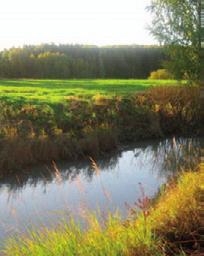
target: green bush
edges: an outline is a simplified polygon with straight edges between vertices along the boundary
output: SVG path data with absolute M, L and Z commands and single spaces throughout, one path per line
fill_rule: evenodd
M 159 69 L 150 73 L 149 79 L 158 80 L 164 80 L 164 79 L 166 80 L 173 79 L 173 76 L 168 70 L 164 69 Z

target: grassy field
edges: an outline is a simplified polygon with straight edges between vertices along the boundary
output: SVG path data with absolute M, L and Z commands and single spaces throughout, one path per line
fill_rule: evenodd
M 47 103 L 56 102 L 60 102 L 66 99 L 66 97 L 74 96 L 86 98 L 89 98 L 99 94 L 104 95 L 110 97 L 116 95 L 126 95 L 139 92 L 144 91 L 149 88 L 154 86 L 169 85 L 174 85 L 179 83 L 173 80 L 26 80 L 22 80 L 0 80 L 0 99 L 4 99 L 15 102 L 17 101 L 34 102 L 39 101 Z

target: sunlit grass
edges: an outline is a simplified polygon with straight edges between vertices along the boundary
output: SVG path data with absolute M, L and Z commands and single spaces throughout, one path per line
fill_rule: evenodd
M 3 253 L 7 256 L 28 256 L 49 256 L 53 255 L 58 256 L 68 255 L 99 256 L 140 255 L 153 256 L 151 255 L 160 256 L 165 255 L 164 250 L 167 245 L 167 235 L 170 233 L 175 234 L 175 237 L 184 236 L 190 232 L 198 223 L 198 202 L 197 198 L 204 174 L 200 172 L 189 172 L 182 174 L 178 180 L 177 184 L 173 183 L 167 184 L 166 188 L 157 201 L 148 211 L 142 209 L 138 216 L 134 215 L 126 221 L 122 221 L 118 215 L 111 215 L 105 220 L 103 226 L 98 220 L 94 214 L 88 214 L 87 216 L 89 227 L 86 231 L 82 231 L 78 225 L 72 221 L 68 225 L 65 221 L 55 229 L 44 229 L 38 232 L 30 232 L 29 234 L 10 240 L 7 244 Z
M 0 98 L 6 99 L 12 101 L 33 101 L 54 102 L 60 102 L 64 100 L 68 96 L 77 96 L 87 98 L 89 98 L 97 94 L 107 96 L 126 95 L 139 92 L 144 91 L 151 87 L 165 85 L 175 85 L 179 82 L 172 80 L 115 80 L 111 79 L 107 80 L 27 80 L 23 79 L 21 80 L 0 80 Z

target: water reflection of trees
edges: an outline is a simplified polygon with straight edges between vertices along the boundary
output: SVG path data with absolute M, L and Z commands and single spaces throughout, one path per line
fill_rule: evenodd
M 173 138 L 160 141 L 156 141 L 140 143 L 128 147 L 122 151 L 125 152 L 130 150 L 134 152 L 134 159 L 140 159 L 141 164 L 150 161 L 152 165 L 152 170 L 157 172 L 160 176 L 164 176 L 166 177 L 182 170 L 194 169 L 197 165 L 200 159 L 200 155 L 203 139 L 189 138 L 181 138 L 175 139 Z M 35 187 L 40 184 L 43 186 L 56 181 L 57 175 L 55 168 L 51 166 L 42 166 L 39 168 L 33 168 L 30 170 L 23 170 L 15 174 L 0 177 L 0 189 L 7 187 L 8 192 L 14 192 L 21 189 L 25 186 L 31 186 Z M 57 164 L 59 171 L 58 175 L 60 175 L 61 182 L 72 181 L 76 179 L 79 175 L 83 176 L 86 180 L 91 182 L 92 179 L 95 174 L 91 166 L 91 162 L 87 160 L 68 164 L 62 163 Z M 116 152 L 114 154 L 110 155 L 105 158 L 97 160 L 97 163 L 101 171 L 110 171 L 114 169 L 118 163 L 118 161 L 121 156 L 121 152 Z
M 135 156 L 138 157 L 144 156 L 142 160 L 141 158 L 141 162 L 145 163 L 147 161 L 151 162 L 152 172 L 157 172 L 159 176 L 167 177 L 170 175 L 175 174 L 180 171 L 187 170 L 194 170 L 198 165 L 200 161 L 201 151 L 203 139 L 199 138 L 171 138 L 164 140 L 155 142 L 150 145 L 146 145 L 146 147 L 142 147 L 135 150 Z
M 160 164 L 160 174 L 164 173 L 169 173 L 170 175 L 178 172 L 179 171 L 189 170 L 193 170 L 197 167 L 200 160 L 201 152 L 201 140 L 196 138 L 171 138 L 173 139 L 166 140 L 160 143 L 156 150 L 152 151 L 154 152 L 154 161 L 157 166 L 159 162 Z
M 70 182 L 76 179 L 79 175 L 84 176 L 86 180 L 91 182 L 92 179 L 95 174 L 93 169 L 89 160 L 84 160 L 82 161 L 74 162 L 69 164 L 61 162 L 56 164 L 57 168 L 57 172 L 53 164 L 36 167 L 29 169 L 22 170 L 10 175 L 8 174 L 5 176 L 0 177 L 0 191 L 6 187 L 9 192 L 14 192 L 18 190 L 22 189 L 26 186 L 30 186 L 35 187 L 40 184 L 44 186 L 56 181 L 59 177 L 56 176 L 60 175 L 60 182 L 65 182 L 69 180 Z M 113 169 L 116 165 L 121 154 L 120 152 L 116 152 L 108 157 L 107 156 L 102 159 L 98 159 L 97 163 L 101 171 L 109 171 Z

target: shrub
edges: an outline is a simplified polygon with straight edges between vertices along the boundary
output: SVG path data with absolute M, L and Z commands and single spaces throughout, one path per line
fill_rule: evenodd
M 173 75 L 167 70 L 165 69 L 159 69 L 150 73 L 149 79 L 157 80 L 161 80 L 166 79 L 166 80 L 171 79 L 173 79 Z

